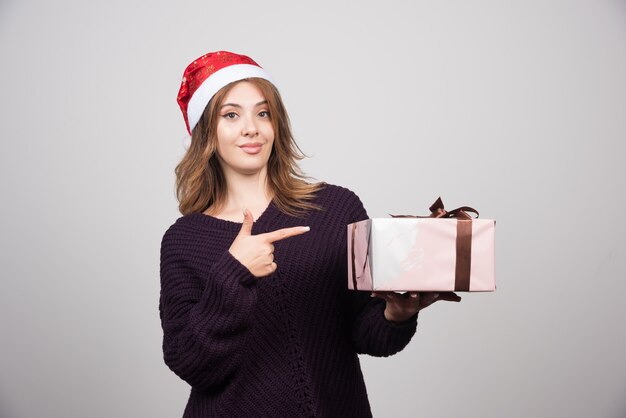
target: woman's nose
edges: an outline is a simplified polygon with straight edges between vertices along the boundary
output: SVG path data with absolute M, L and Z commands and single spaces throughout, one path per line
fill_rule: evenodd
M 244 120 L 244 124 L 242 130 L 242 135 L 245 136 L 256 136 L 258 133 L 258 131 L 254 118 L 245 118 Z

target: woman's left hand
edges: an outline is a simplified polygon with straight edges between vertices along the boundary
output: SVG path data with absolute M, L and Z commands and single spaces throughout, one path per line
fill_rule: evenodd
M 381 298 L 386 301 L 386 305 L 384 313 L 386 320 L 394 322 L 405 322 L 418 312 L 439 300 L 444 300 L 449 301 L 458 302 L 462 299 L 453 292 L 409 292 L 402 294 L 391 292 L 372 292 L 372 296 Z

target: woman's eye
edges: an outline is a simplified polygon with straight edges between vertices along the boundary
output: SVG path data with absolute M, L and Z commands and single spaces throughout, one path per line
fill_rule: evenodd
M 261 111 L 259 114 L 259 116 L 265 118 L 269 118 L 270 116 L 270 115 L 269 111 Z
M 229 119 L 233 119 L 238 116 L 237 115 L 235 112 L 229 112 L 225 114 L 224 113 L 223 117 Z

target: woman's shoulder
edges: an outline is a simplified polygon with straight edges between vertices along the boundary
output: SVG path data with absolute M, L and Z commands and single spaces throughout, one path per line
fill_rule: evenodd
M 357 216 L 365 212 L 362 202 L 355 192 L 346 187 L 327 183 L 323 183 L 318 191 L 316 203 L 323 208 L 334 213 L 344 213 L 350 218 Z
M 196 215 L 184 215 L 175 220 L 164 232 L 162 240 L 162 244 L 170 241 L 174 241 L 183 237 L 187 235 L 192 235 L 195 229 L 194 223 L 192 219 Z
M 355 192 L 346 187 L 323 182 L 320 184 L 320 188 L 318 192 L 318 196 L 323 199 L 334 199 L 359 200 L 359 199 Z
M 205 234 L 222 229 L 227 228 L 237 229 L 234 223 L 231 228 L 230 222 L 223 221 L 221 222 L 217 219 L 206 215 L 202 213 L 191 213 L 182 216 L 175 220 L 164 233 L 162 242 L 186 240 L 192 238 L 197 237 L 199 233 Z

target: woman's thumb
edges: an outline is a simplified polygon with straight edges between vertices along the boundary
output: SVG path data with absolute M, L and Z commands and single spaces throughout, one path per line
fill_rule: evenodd
M 254 221 L 253 217 L 250 211 L 245 208 L 243 210 L 244 219 L 240 230 L 239 235 L 251 235 L 253 223 Z

